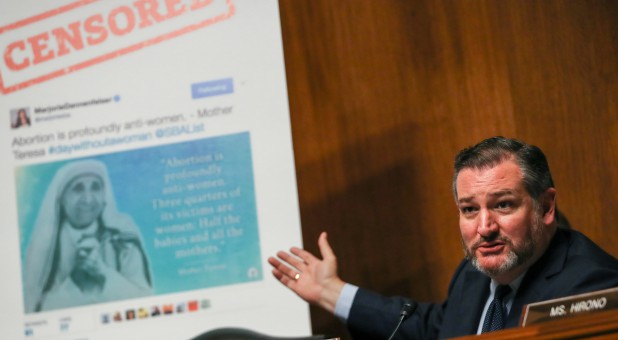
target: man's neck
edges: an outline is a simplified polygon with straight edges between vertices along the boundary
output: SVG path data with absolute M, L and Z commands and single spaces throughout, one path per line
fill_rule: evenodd
M 78 229 L 73 227 L 68 221 L 65 221 L 64 226 L 68 232 L 73 243 L 76 244 L 85 236 L 95 236 L 98 228 L 98 221 L 96 220 L 89 225 L 83 228 Z

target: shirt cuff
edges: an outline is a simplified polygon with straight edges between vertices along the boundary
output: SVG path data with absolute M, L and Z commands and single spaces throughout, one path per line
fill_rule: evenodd
M 342 320 L 344 322 L 346 322 L 348 318 L 352 305 L 354 299 L 359 287 L 351 284 L 346 283 L 342 289 L 341 293 L 337 301 L 335 308 L 335 316 Z

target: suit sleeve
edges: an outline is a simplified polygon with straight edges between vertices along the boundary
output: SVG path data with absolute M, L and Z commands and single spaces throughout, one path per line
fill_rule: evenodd
M 352 305 L 347 323 L 347 327 L 354 339 L 383 340 L 388 338 L 398 323 L 401 309 L 405 303 L 410 303 L 411 299 L 400 297 L 385 297 L 363 288 L 359 288 Z M 418 307 L 414 314 L 404 322 L 394 339 L 434 339 L 438 338 L 448 300 L 443 303 L 418 303 Z M 449 287 L 449 293 L 464 267 L 465 262 L 462 262 L 457 269 Z

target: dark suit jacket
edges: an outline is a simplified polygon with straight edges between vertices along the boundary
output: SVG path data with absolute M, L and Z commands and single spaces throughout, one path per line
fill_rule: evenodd
M 574 230 L 558 229 L 545 254 L 528 270 L 515 296 L 506 324 L 507 328 L 516 327 L 519 322 L 522 309 L 525 304 L 614 287 L 618 287 L 618 260 L 605 252 L 584 235 Z M 447 299 L 442 304 L 420 303 L 416 312 L 404 322 L 397 335 L 396 339 L 426 339 L 447 338 L 465 335 L 476 334 L 483 308 L 489 294 L 490 279 L 475 269 L 468 261 L 464 259 L 456 270 L 450 284 Z M 361 288 L 355 296 L 347 322 L 350 332 L 355 339 L 387 339 L 396 325 L 401 308 L 409 300 L 401 297 L 385 297 Z

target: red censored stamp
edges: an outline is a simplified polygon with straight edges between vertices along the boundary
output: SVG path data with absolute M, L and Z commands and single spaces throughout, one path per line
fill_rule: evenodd
M 79 0 L 0 27 L 0 47 L 3 53 L 0 68 L 0 91 L 5 94 L 20 90 L 145 48 L 229 19 L 235 14 L 234 0 L 141 0 L 123 1 Z

